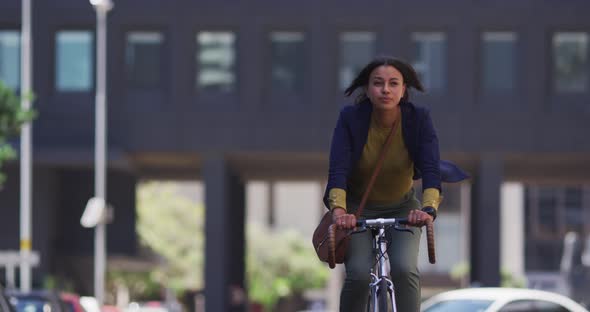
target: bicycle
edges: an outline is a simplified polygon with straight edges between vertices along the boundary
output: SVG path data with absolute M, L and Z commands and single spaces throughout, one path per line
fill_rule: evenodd
M 397 312 L 395 297 L 394 287 L 393 283 L 389 277 L 387 246 L 386 229 L 391 227 L 398 231 L 406 231 L 412 233 L 409 229 L 400 226 L 409 224 L 407 218 L 378 218 L 376 219 L 363 219 L 357 220 L 357 228 L 349 234 L 353 234 L 362 232 L 369 230 L 373 230 L 373 248 L 376 259 L 374 267 L 371 270 L 371 281 L 369 287 L 369 295 L 367 309 L 368 312 Z M 436 262 L 434 244 L 434 235 L 432 222 L 426 223 L 428 252 L 429 262 L 433 264 Z

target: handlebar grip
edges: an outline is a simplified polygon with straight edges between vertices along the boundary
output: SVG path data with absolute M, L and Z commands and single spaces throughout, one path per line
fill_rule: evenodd
M 434 226 L 432 221 L 428 221 L 426 224 L 427 243 L 428 253 L 429 262 L 433 265 L 436 261 L 435 252 L 434 231 Z
M 336 228 L 334 224 L 333 224 L 329 226 L 328 233 L 328 244 L 329 248 L 328 255 L 328 263 L 330 268 L 333 269 L 335 268 L 335 261 L 336 237 Z

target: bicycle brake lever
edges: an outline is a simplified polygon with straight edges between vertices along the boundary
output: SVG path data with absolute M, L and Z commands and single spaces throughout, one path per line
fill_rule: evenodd
M 368 229 L 364 226 L 360 226 L 362 227 L 357 227 L 353 230 L 350 231 L 349 234 L 354 234 L 364 232 Z
M 400 228 L 401 224 L 397 223 L 394 225 L 394 229 L 401 232 L 408 232 L 412 234 L 413 236 L 414 232 L 411 230 L 406 226 L 402 228 L 401 226 Z

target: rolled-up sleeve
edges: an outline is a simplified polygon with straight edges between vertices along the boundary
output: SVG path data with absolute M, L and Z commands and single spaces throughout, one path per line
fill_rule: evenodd
M 426 188 L 428 189 L 424 189 L 423 193 L 422 206 L 425 207 L 432 207 L 437 210 L 442 200 L 439 189 L 435 188 Z
M 331 210 L 337 207 L 342 208 L 346 210 L 346 191 L 342 189 L 338 188 L 331 188 L 329 192 L 328 199 L 329 197 L 329 206 L 330 210 Z

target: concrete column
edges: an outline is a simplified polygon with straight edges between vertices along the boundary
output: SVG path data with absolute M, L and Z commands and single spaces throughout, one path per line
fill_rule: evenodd
M 202 174 L 205 185 L 205 199 L 206 211 L 205 232 L 206 236 L 205 251 L 205 303 L 206 311 L 246 311 L 245 276 L 245 233 L 244 229 L 245 211 L 245 190 L 243 182 L 232 172 L 222 153 L 206 155 L 203 163 Z
M 269 228 L 274 228 L 276 225 L 276 199 L 275 201 L 276 182 L 273 180 L 269 180 L 267 184 L 268 186 L 267 202 L 268 204 L 268 215 L 267 224 Z
M 472 284 L 477 284 L 483 286 L 500 286 L 500 189 L 502 181 L 502 167 L 503 163 L 499 155 L 495 154 L 484 154 L 481 159 L 472 190 L 471 231 L 470 255 L 471 273 L 470 280 Z
M 524 188 L 523 184 L 514 182 L 504 183 L 501 188 L 501 244 L 501 268 L 506 270 L 517 279 L 522 279 L 526 276 L 524 274 L 525 240 L 525 226 L 524 222 L 525 208 Z
M 461 238 L 461 257 L 460 255 L 461 262 L 467 263 L 470 259 L 470 235 L 471 207 L 472 187 L 471 183 L 461 183 L 460 190 L 460 214 L 461 222 L 460 220 L 461 228 L 460 236 Z M 468 287 L 470 283 L 469 273 L 461 278 L 460 283 L 461 287 Z

